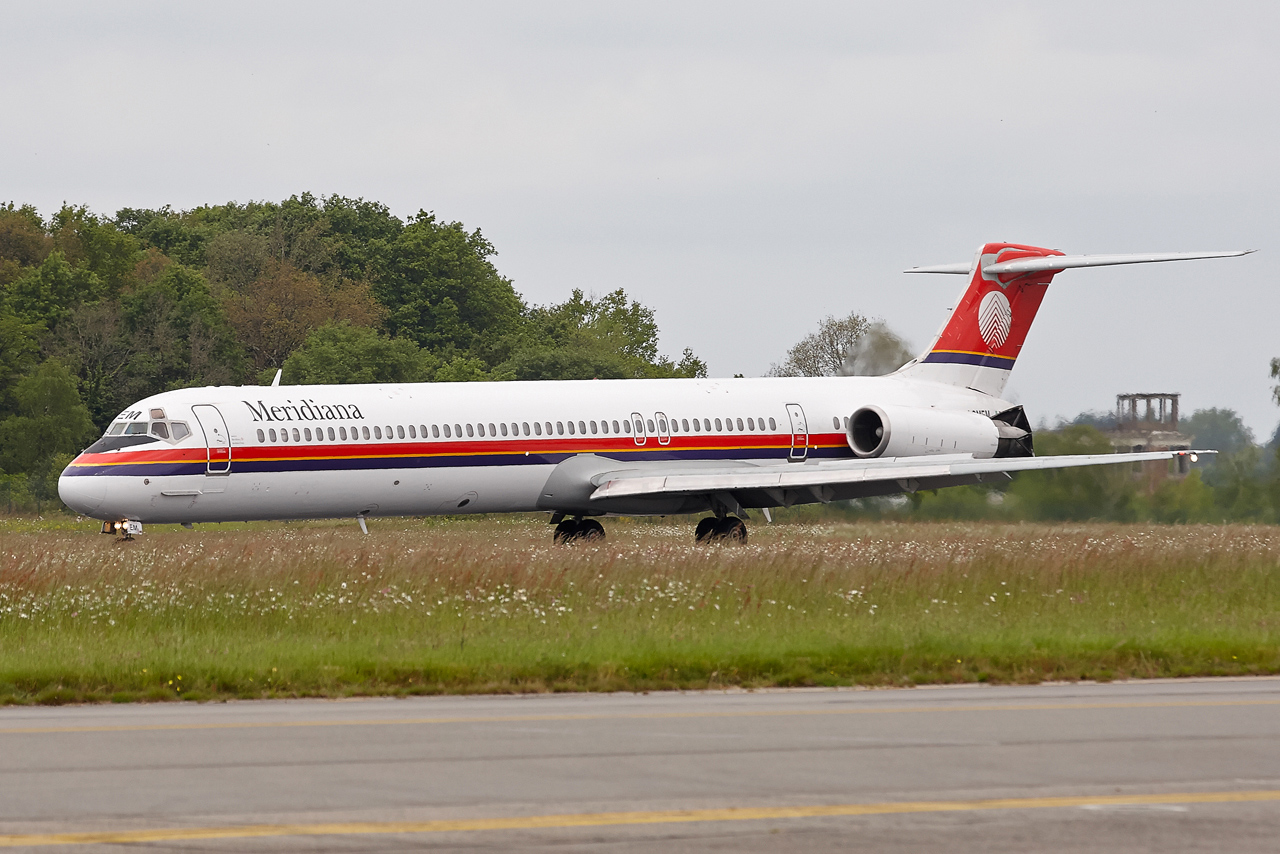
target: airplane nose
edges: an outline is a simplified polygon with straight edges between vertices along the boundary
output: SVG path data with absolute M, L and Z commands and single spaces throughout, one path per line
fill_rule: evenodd
M 101 506 L 105 499 L 106 489 L 106 481 L 104 477 L 90 476 L 68 476 L 69 466 L 60 477 L 58 487 L 59 498 L 71 509 L 83 515 L 90 516 Z

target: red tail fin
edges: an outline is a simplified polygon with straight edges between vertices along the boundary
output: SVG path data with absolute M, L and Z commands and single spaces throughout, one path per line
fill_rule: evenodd
M 1062 256 L 1062 252 L 1036 247 L 1003 243 L 990 243 L 981 247 L 970 272 L 970 283 L 932 347 L 918 360 L 904 368 L 903 372 L 916 378 L 964 386 L 996 396 L 1001 394 L 1049 284 L 1057 270 L 997 274 L 984 272 L 984 267 L 1023 258 Z

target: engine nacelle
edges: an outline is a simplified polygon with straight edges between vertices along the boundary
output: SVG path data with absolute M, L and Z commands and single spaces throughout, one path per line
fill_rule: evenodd
M 913 456 L 941 454 L 971 454 L 978 459 L 1000 456 L 1002 434 L 996 423 L 989 417 L 971 412 L 942 410 L 904 406 L 864 406 L 852 414 L 846 436 L 849 445 L 856 455 L 863 458 Z

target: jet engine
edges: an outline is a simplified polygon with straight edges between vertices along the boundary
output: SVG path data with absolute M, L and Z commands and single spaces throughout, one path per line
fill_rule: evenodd
M 1033 456 L 1031 431 L 1022 407 L 1015 407 L 990 417 L 976 413 L 905 406 L 864 406 L 850 416 L 846 438 L 855 455 L 862 458 L 916 456 L 942 454 L 971 454 L 977 458 Z

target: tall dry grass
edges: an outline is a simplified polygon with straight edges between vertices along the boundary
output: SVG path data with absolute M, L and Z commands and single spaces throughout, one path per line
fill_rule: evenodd
M 0 539 L 0 702 L 462 691 L 601 690 L 720 686 L 874 684 L 1280 672 L 1280 530 L 1266 527 L 1008 526 L 968 524 L 756 525 L 748 546 L 694 546 L 688 525 L 614 522 L 604 545 L 554 546 L 545 523 L 525 519 L 376 523 L 367 538 L 351 525 L 319 524 L 154 532 L 127 546 L 78 532 L 8 529 Z

